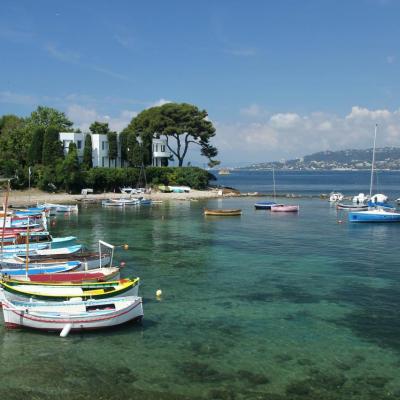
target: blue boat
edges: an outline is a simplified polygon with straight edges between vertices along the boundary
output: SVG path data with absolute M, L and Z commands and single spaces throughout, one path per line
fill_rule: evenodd
M 355 212 L 351 212 L 348 214 L 349 222 L 360 222 L 358 223 L 365 222 L 400 222 L 400 213 L 392 211 L 388 211 L 379 207 L 378 209 L 372 210 Z
M 261 202 L 256 202 L 254 205 L 255 209 L 271 209 L 271 207 L 277 204 L 276 202 L 266 201 L 259 201 Z
M 33 267 L 28 269 L 28 273 L 30 275 L 46 274 L 53 273 L 68 272 L 73 271 L 79 268 L 80 264 L 79 262 L 75 262 L 70 265 L 64 265 L 48 267 Z M 26 267 L 22 268 L 4 268 L 0 269 L 0 275 L 4 276 L 5 275 L 13 277 L 14 276 L 23 276 L 27 274 Z

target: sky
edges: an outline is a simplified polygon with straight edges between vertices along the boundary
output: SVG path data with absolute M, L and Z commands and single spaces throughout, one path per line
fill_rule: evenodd
M 212 142 L 219 150 L 218 158 L 223 166 L 242 166 L 257 162 L 297 158 L 316 151 L 372 147 L 374 127 L 378 123 L 377 146 L 400 146 L 400 0 L 208 0 L 196 1 L 180 0 L 126 1 L 78 0 L 2 0 L 0 8 L 0 114 L 27 116 L 39 105 L 54 107 L 66 113 L 76 126 L 85 131 L 94 120 L 108 121 L 112 129 L 120 131 L 143 109 L 168 102 L 187 102 L 206 110 L 217 130 Z M 189 154 L 194 164 L 203 162 L 196 149 Z

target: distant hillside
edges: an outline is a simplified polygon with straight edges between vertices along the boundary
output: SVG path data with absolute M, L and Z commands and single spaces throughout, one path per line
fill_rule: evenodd
M 251 165 L 245 169 L 269 169 L 274 168 L 278 169 L 299 170 L 330 170 L 353 169 L 367 169 L 371 167 L 372 155 L 372 148 L 363 150 L 356 149 L 336 151 L 324 151 L 305 156 L 303 158 L 284 161 L 268 162 Z M 377 148 L 375 153 L 376 167 L 380 169 L 400 169 L 400 148 L 396 147 Z

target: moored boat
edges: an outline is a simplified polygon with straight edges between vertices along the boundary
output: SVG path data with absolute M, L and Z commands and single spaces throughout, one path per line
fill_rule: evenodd
M 95 299 L 100 299 L 123 295 L 138 296 L 139 278 L 135 279 L 122 279 L 115 281 L 73 284 L 67 283 L 60 283 L 56 284 L 52 283 L 22 282 L 18 280 L 12 280 L 5 279 L 0 282 L 0 286 L 3 290 L 4 294 L 7 299 L 23 300 L 27 299 L 53 301 L 66 301 L 74 298 L 78 298 L 82 300 Z
M 337 202 L 342 201 L 344 197 L 342 193 L 338 192 L 333 192 L 330 194 L 329 201 L 332 202 Z
M 119 279 L 120 275 L 119 268 L 115 267 L 103 267 L 101 268 L 93 269 L 86 271 L 59 272 L 53 273 L 46 273 L 33 275 L 29 274 L 15 275 L 11 276 L 13 280 L 43 283 L 74 283 L 97 282 L 102 282 Z
M 261 202 L 256 202 L 254 205 L 255 209 L 272 209 L 270 208 L 278 203 L 271 201 L 259 201 Z
M 0 268 L 0 276 L 4 278 L 5 277 L 10 277 L 24 275 L 34 275 L 48 273 L 56 273 L 67 272 L 77 270 L 80 266 L 80 262 L 70 262 L 70 263 L 57 266 L 43 267 L 21 268 Z
M 356 204 L 347 204 L 339 203 L 335 206 L 338 210 L 357 211 L 367 211 L 368 209 L 368 205 Z
M 278 204 L 271 207 L 271 212 L 298 212 L 299 210 L 299 205 L 290 205 Z
M 349 222 L 400 222 L 400 213 L 394 211 L 390 211 L 383 209 L 378 209 L 356 212 L 349 212 Z
M 60 331 L 62 336 L 66 336 L 69 331 L 78 331 L 105 328 L 122 324 L 129 321 L 142 319 L 143 315 L 142 298 L 134 296 L 129 296 L 125 297 L 117 297 L 99 300 L 52 302 L 33 302 L 2 299 L 4 320 L 6 328 L 18 328 L 23 327 L 49 331 Z
M 239 216 L 242 214 L 242 210 L 240 209 L 204 209 L 204 215 L 209 216 Z

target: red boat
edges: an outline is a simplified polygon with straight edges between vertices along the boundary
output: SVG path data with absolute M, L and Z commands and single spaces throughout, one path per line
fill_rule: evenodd
M 41 283 L 61 283 L 65 282 L 72 283 L 95 282 L 101 282 L 111 280 L 119 279 L 119 268 L 115 267 L 104 267 L 85 271 L 75 271 L 62 273 L 41 274 L 31 275 L 16 276 L 12 276 L 13 280 L 26 281 Z

